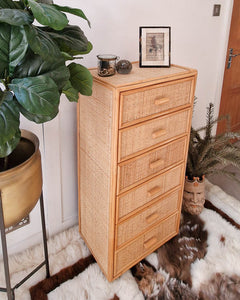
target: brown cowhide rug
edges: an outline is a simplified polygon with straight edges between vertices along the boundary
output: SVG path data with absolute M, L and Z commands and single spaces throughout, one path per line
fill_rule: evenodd
M 150 300 L 155 300 L 159 299 L 164 300 L 235 300 L 240 299 L 240 277 L 236 275 L 229 275 L 221 273 L 216 273 L 206 282 L 200 286 L 200 291 L 197 295 L 192 288 L 191 266 L 195 261 L 203 259 L 207 253 L 208 245 L 208 234 L 204 227 L 204 223 L 200 216 L 193 216 L 186 213 L 182 213 L 179 232 L 178 235 L 173 238 L 157 250 L 154 255 L 157 257 L 157 263 L 152 263 L 150 258 L 148 257 L 140 262 L 130 270 L 135 279 L 145 299 Z M 65 281 L 76 276 L 95 262 L 92 255 L 80 260 L 73 265 L 62 270 L 58 273 L 38 283 L 30 289 L 31 299 L 34 300 L 48 299 L 47 294 Z M 218 208 L 216 208 L 211 202 L 206 201 L 205 207 L 218 213 L 236 228 L 240 229 L 239 225 Z M 111 300 L 129 300 L 127 299 L 120 299 L 116 293 Z M 221 242 L 225 242 L 224 236 L 221 236 Z
M 165 244 L 157 250 L 159 263 L 159 267 L 165 269 L 170 275 L 170 276 L 182 281 L 187 284 L 191 287 L 192 285 L 190 273 L 190 269 L 191 265 L 196 259 L 200 259 L 204 257 L 206 253 L 207 249 L 207 231 L 203 230 L 204 222 L 196 215 L 193 216 L 187 213 L 183 213 L 181 219 L 181 223 L 178 235 Z
M 197 216 L 193 216 L 187 213 L 182 213 L 179 234 L 172 239 L 157 250 L 158 260 L 158 269 L 160 268 L 169 274 L 165 276 L 163 272 L 157 271 L 154 266 L 150 265 L 145 259 L 132 268 L 132 273 L 136 280 L 146 299 L 184 299 L 189 300 L 194 299 L 198 299 L 194 293 L 190 290 L 192 283 L 190 269 L 191 265 L 196 259 L 200 259 L 205 256 L 207 249 L 207 233 L 203 228 L 205 223 Z
M 150 300 L 209 300 L 235 300 L 240 299 L 240 277 L 236 275 L 230 276 L 220 273 L 216 273 L 207 284 L 201 285 L 200 292 L 197 296 L 191 288 L 192 284 L 190 268 L 192 263 L 196 260 L 204 257 L 207 251 L 207 232 L 204 228 L 204 223 L 199 216 L 193 216 L 187 213 L 182 213 L 179 234 L 161 247 L 156 251 L 158 258 L 158 269 L 146 259 L 143 260 L 133 267 L 131 271 L 137 282 L 139 287 L 143 294 L 145 299 Z M 239 229 L 240 225 L 230 218 L 223 212 L 207 200 L 205 206 L 209 209 L 214 210 L 235 227 Z

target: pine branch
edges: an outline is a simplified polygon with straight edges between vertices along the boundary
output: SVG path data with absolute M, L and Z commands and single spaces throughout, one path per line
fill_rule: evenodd
M 236 173 L 228 171 L 224 169 L 220 169 L 218 170 L 214 170 L 209 172 L 208 174 L 210 175 L 214 174 L 215 175 L 223 175 L 227 177 L 232 180 L 234 180 L 240 184 L 240 179 L 238 179 L 238 176 L 237 178 Z
M 237 147 L 234 149 L 226 148 L 226 147 L 222 149 L 221 153 L 214 152 L 216 153 L 211 157 L 207 159 L 206 159 L 202 165 L 202 169 L 204 170 L 204 174 L 206 175 L 215 170 L 216 172 L 220 167 L 220 166 L 224 167 L 230 165 L 234 166 L 239 169 L 240 169 L 240 151 Z
M 209 143 L 204 146 L 206 147 L 200 150 L 203 150 L 199 152 L 199 164 L 203 164 L 202 163 L 207 157 L 212 155 L 212 150 L 216 150 L 220 149 L 219 152 L 222 148 L 222 147 L 226 146 L 227 143 L 229 143 L 229 139 L 230 139 L 228 135 L 226 134 L 222 134 L 224 135 L 219 135 L 214 138 L 216 139 L 212 139 Z
M 213 114 L 214 114 L 213 103 L 210 103 L 208 108 L 207 109 L 207 118 L 206 122 L 207 124 L 205 130 L 205 140 L 206 142 L 210 140 L 211 138 L 211 134 L 214 123 Z
M 214 119 L 214 108 L 212 103 L 210 103 L 207 109 L 206 124 L 205 126 L 198 129 L 197 130 L 191 127 L 188 156 L 187 160 L 186 173 L 189 176 L 193 176 L 200 177 L 204 174 L 209 174 L 215 172 L 219 172 L 220 166 L 232 165 L 240 169 L 240 149 L 231 143 L 230 140 L 236 139 L 240 140 L 240 132 L 230 132 L 230 120 L 229 116 L 224 116 Z M 227 122 L 227 131 L 222 134 L 213 136 L 212 134 L 213 126 L 220 121 L 224 120 L 225 118 Z M 201 131 L 205 132 L 204 133 L 202 138 Z

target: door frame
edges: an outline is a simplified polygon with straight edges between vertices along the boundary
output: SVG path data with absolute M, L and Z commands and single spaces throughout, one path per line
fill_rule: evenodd
M 214 104 L 214 117 L 217 118 L 219 114 L 221 100 L 222 90 L 224 78 L 225 69 L 227 56 L 228 54 L 228 47 L 229 37 L 231 25 L 232 16 L 234 0 L 230 0 L 232 1 L 226 1 L 226 2 L 223 8 L 224 9 L 226 10 L 225 21 L 226 26 L 224 26 L 225 30 L 223 33 L 223 37 L 224 37 L 222 45 L 222 50 L 220 50 L 221 55 L 220 56 L 219 62 L 223 62 L 219 65 L 219 69 L 217 79 L 217 86 L 215 96 L 215 98 L 213 102 Z M 215 126 L 216 128 L 215 129 L 217 130 L 217 126 Z

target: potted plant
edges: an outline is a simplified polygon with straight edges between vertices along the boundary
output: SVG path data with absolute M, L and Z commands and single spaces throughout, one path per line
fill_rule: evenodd
M 18 222 L 29 213 L 36 203 L 40 195 L 42 186 L 41 163 L 37 137 L 28 132 L 20 130 L 20 113 L 29 120 L 38 123 L 44 123 L 54 118 L 58 113 L 60 95 L 65 94 L 69 101 L 78 101 L 78 94 L 91 95 L 92 91 L 92 77 L 89 71 L 83 66 L 72 61 L 91 51 L 92 45 L 78 26 L 68 25 L 69 21 L 65 13 L 75 14 L 90 24 L 82 10 L 65 6 L 55 5 L 52 0 L 22 0 L 18 1 L 8 0 L 0 0 L 0 134 L 0 196 L 3 204 L 4 218 L 6 227 Z M 30 166 L 33 167 L 33 171 L 29 171 Z M 33 183 L 34 178 L 38 181 Z
M 232 178 L 237 180 L 234 173 L 230 172 L 223 168 L 224 166 L 233 165 L 240 169 L 240 149 L 231 141 L 235 139 L 240 139 L 240 132 L 230 132 L 230 126 L 229 117 L 226 116 L 214 119 L 214 106 L 211 102 L 207 108 L 206 126 L 198 129 L 191 128 L 191 129 L 187 162 L 185 183 L 183 197 L 183 209 L 192 214 L 200 214 L 203 208 L 205 200 L 205 196 L 204 192 L 205 188 L 205 176 L 212 174 L 217 174 L 221 173 Z M 223 120 L 224 119 L 227 121 L 226 132 L 215 136 L 212 132 L 214 125 Z

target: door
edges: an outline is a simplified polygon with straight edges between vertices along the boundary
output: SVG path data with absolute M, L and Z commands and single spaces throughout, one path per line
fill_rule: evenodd
M 229 115 L 231 119 L 231 131 L 240 131 L 240 0 L 234 0 L 233 10 L 231 24 L 226 61 L 222 93 L 220 105 L 219 116 L 224 115 Z M 225 131 L 225 122 L 219 122 L 217 130 L 218 134 Z

